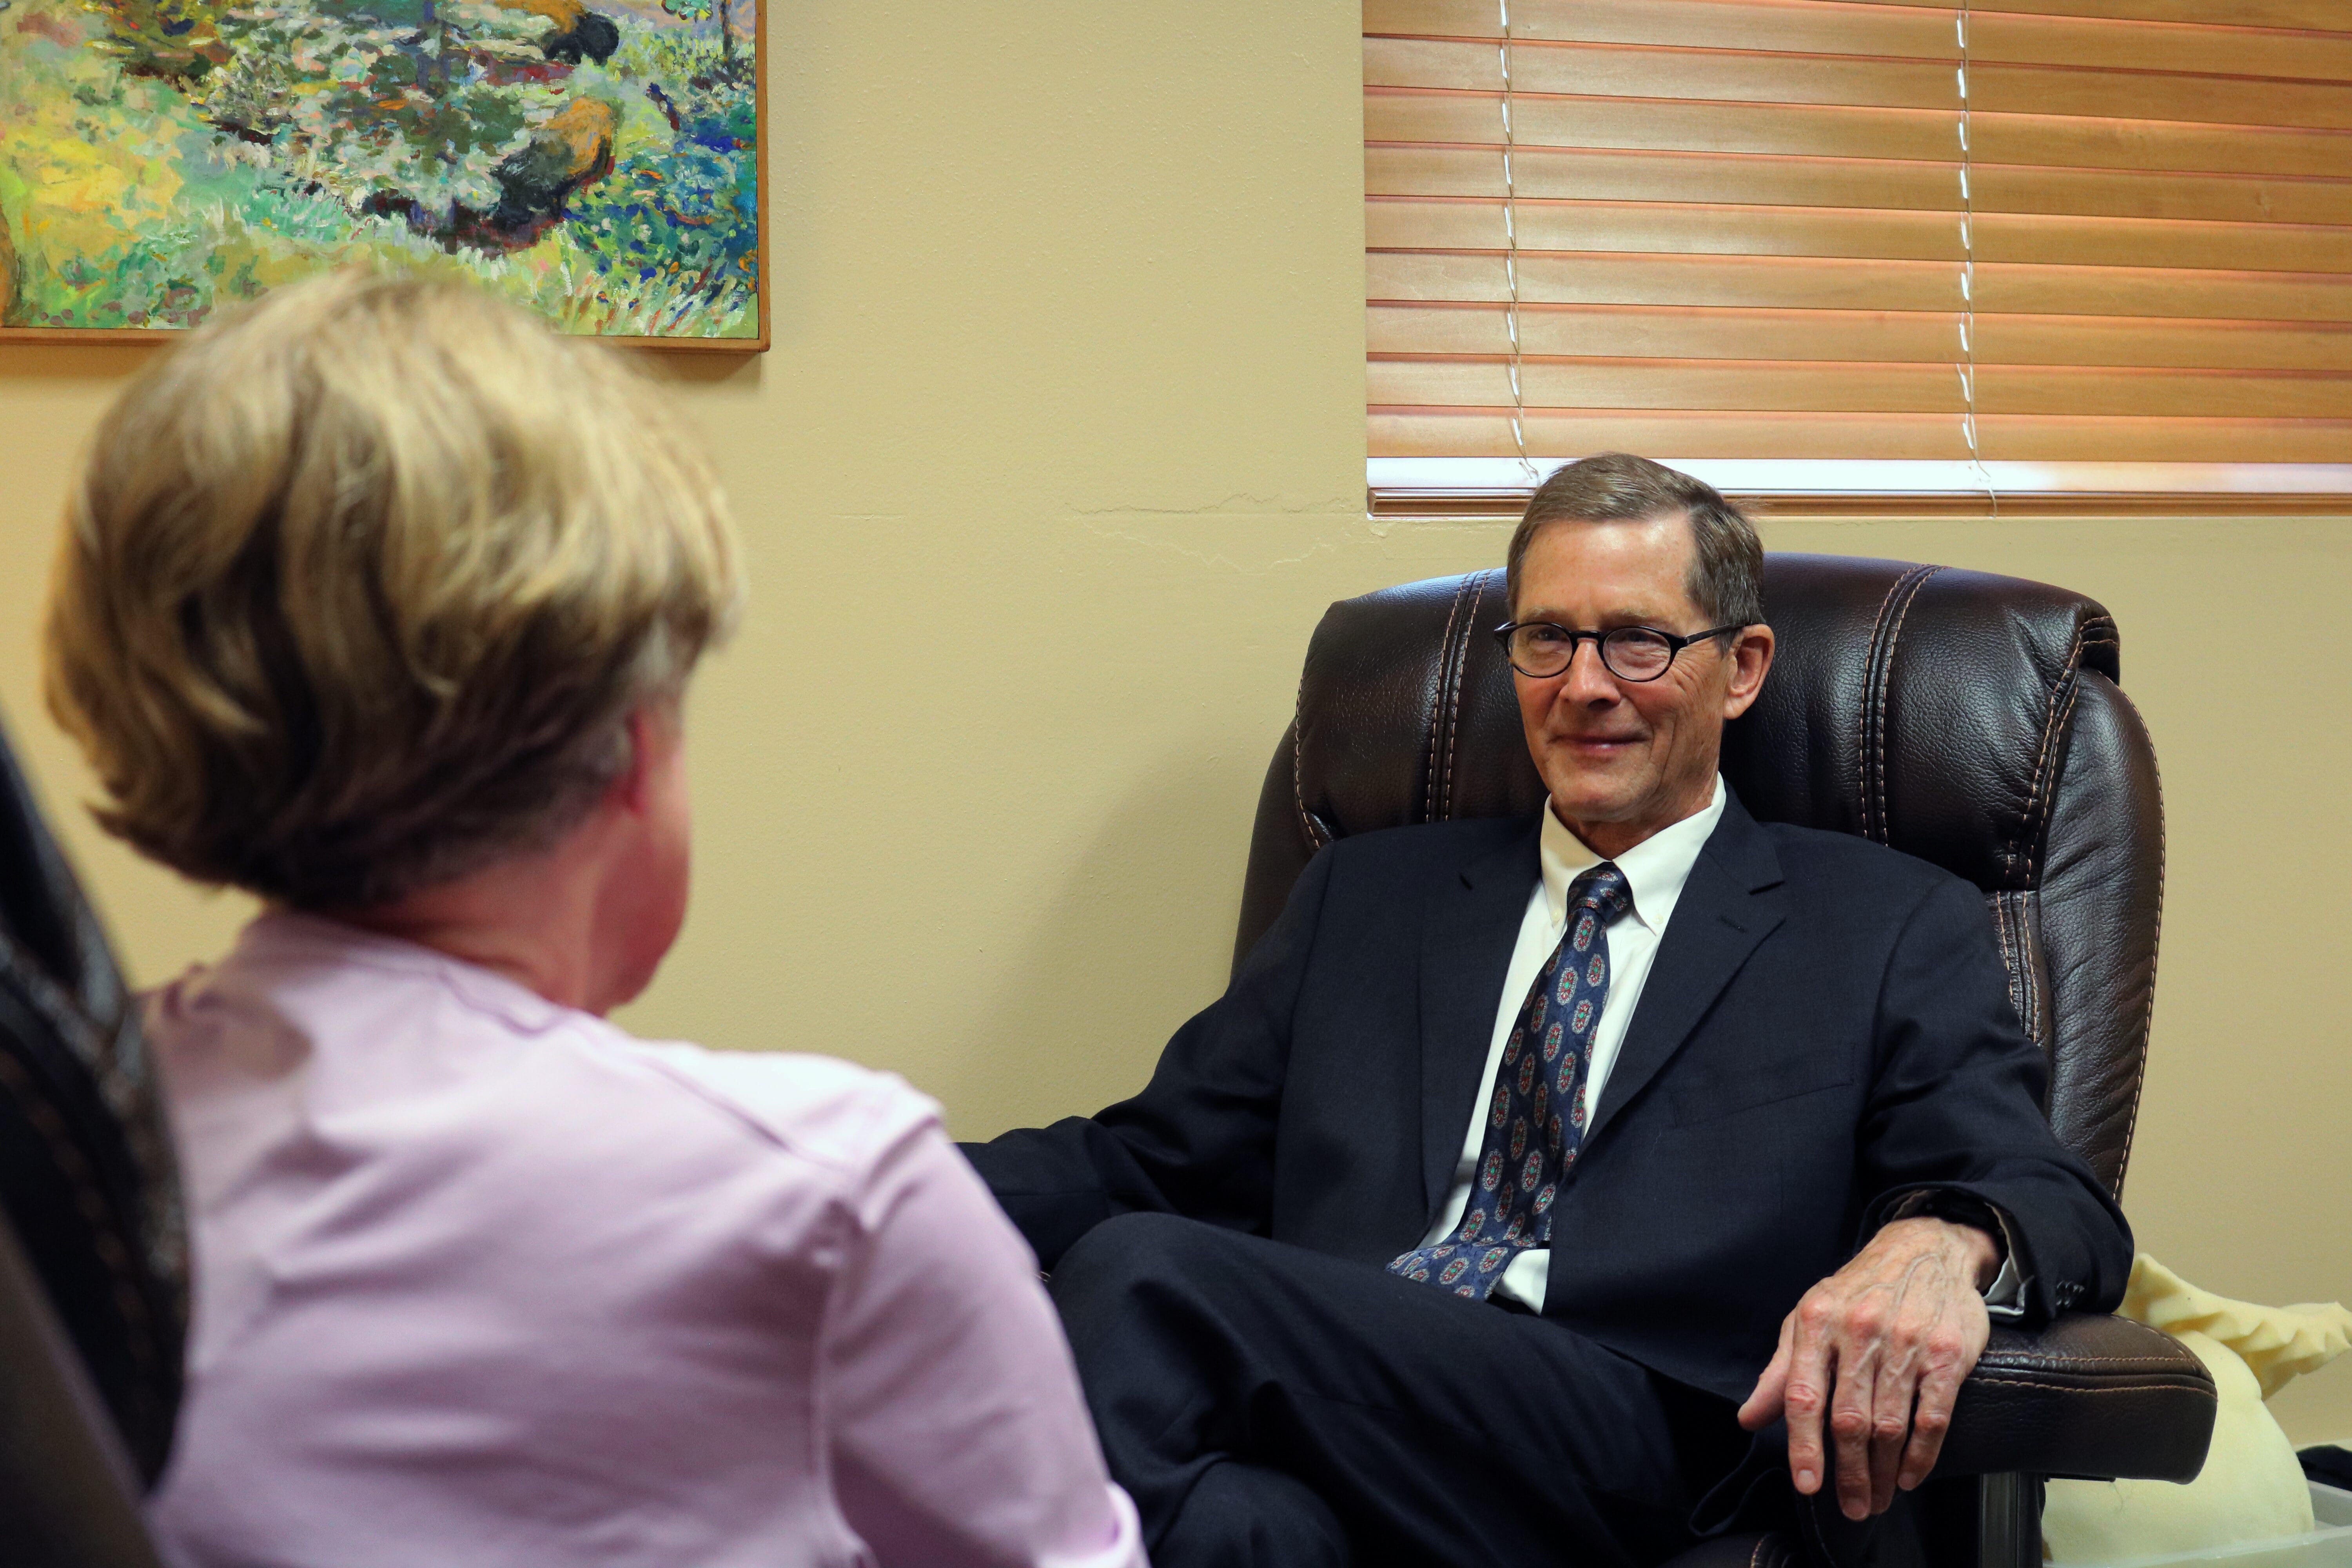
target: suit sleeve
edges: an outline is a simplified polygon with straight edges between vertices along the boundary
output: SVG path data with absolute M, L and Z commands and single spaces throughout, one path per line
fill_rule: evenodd
M 2047 1064 L 2017 1023 L 1988 914 L 1972 889 L 1954 879 L 1941 884 L 1911 912 L 1892 951 L 1878 1005 L 1875 1079 L 1859 1143 L 1865 1189 L 1875 1194 L 1864 1214 L 1861 1235 L 1874 1233 L 1907 1197 L 1925 1191 L 1952 1191 L 1990 1205 L 2005 1219 L 2022 1285 L 2024 1316 L 2040 1322 L 2063 1308 L 2108 1310 L 2122 1300 L 2133 1252 L 2130 1233 L 2117 1205 L 2084 1163 L 2060 1144 L 2043 1112 Z
M 1177 1030 L 1143 1092 L 1088 1118 L 1070 1117 L 1045 1128 L 1015 1131 L 963 1150 L 1036 1254 L 1041 1268 L 1051 1270 L 1065 1249 L 1093 1226 L 1118 1214 L 1167 1211 L 1256 1235 L 1269 1229 L 1276 1125 L 1288 1059 L 1293 1017 L 1312 953 L 1335 857 L 1328 848 L 1308 862 L 1279 918 L 1247 956 L 1224 995 Z

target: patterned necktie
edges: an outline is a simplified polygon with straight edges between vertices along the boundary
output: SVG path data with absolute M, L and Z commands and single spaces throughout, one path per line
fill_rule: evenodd
M 1586 1083 L 1593 1042 L 1610 984 L 1607 927 L 1632 906 L 1626 878 L 1613 864 L 1605 862 L 1580 874 L 1570 887 L 1567 923 L 1559 945 L 1537 977 L 1505 1047 L 1498 1069 L 1475 1179 L 1461 1225 L 1442 1242 L 1406 1253 L 1387 1265 L 1389 1271 L 1484 1301 L 1518 1252 L 1549 1244 L 1551 1207 L 1580 1149 L 1587 1119 Z

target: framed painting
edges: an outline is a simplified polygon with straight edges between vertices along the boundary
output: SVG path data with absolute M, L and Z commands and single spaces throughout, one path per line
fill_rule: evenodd
M 570 331 L 648 345 L 755 351 L 767 348 L 764 0 L 0 0 L 0 342 L 125 341 L 195 327 L 215 310 L 309 274 L 352 264 L 462 274 Z

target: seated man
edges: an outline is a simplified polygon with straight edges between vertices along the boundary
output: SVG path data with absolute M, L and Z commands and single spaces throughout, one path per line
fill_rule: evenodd
M 1158 1563 L 1541 1563 L 1658 1561 L 1738 1510 L 1787 1508 L 1780 1452 L 1795 1489 L 1866 1521 L 1927 1475 L 1993 1310 L 2028 1318 L 2120 1299 L 2132 1248 L 2115 1203 L 2043 1120 L 2044 1063 L 2013 1016 L 1988 912 L 1965 881 L 1862 838 L 1753 821 L 1717 775 L 1723 725 L 1755 701 L 1774 654 L 1760 600 L 1761 547 L 1748 521 L 1707 486 L 1643 459 L 1609 455 L 1565 467 L 1537 491 L 1509 547 L 1507 646 L 1528 742 L 1550 799 L 1539 819 L 1443 822 L 1339 840 L 1318 854 L 1223 997 L 1181 1029 L 1135 1100 L 966 1151 L 1051 1274 L 1113 1474 L 1135 1497 Z

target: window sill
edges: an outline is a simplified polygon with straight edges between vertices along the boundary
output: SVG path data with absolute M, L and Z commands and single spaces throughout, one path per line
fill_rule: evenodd
M 1906 461 L 1835 462 L 1768 459 L 1662 459 L 1770 518 L 1914 517 L 2016 518 L 2245 515 L 2352 515 L 2352 464 L 2047 463 Z M 1517 517 L 1535 486 L 1517 458 L 1374 458 L 1368 462 L 1368 510 L 1379 518 Z M 1547 474 L 1566 459 L 1534 459 L 1536 469 Z

